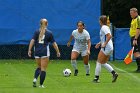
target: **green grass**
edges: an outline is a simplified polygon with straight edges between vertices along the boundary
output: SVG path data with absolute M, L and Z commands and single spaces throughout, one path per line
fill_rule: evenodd
M 95 65 L 95 61 L 90 61 L 91 67 L 91 75 L 87 77 L 85 74 L 85 70 L 84 67 L 83 62 L 78 60 L 78 64 L 79 72 L 78 76 L 73 76 L 73 71 L 71 66 L 70 61 L 64 60 L 51 60 L 48 67 L 47 72 L 47 76 L 44 85 L 47 86 L 45 89 L 39 88 L 33 88 L 32 85 L 33 76 L 36 65 L 34 61 L 35 60 L 0 60 L 0 93 L 139 93 L 140 89 L 140 73 L 136 73 L 132 72 L 136 69 L 136 65 L 134 61 L 131 65 L 126 65 L 122 62 L 112 62 L 110 63 L 115 69 L 119 74 L 119 76 L 117 82 L 113 83 L 111 83 L 112 77 L 110 73 L 108 73 L 106 69 L 102 68 L 102 72 L 100 78 L 101 82 L 97 84 L 92 82 L 94 74 Z M 64 68 L 70 68 L 72 71 L 72 75 L 69 77 L 63 77 L 62 72 Z

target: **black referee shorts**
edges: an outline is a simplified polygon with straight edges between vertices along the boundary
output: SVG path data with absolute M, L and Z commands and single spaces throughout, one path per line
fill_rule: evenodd
M 134 46 L 134 54 L 136 52 L 140 52 L 140 35 L 137 40 L 137 44 L 139 45 Z M 133 48 L 133 41 L 135 37 L 131 37 L 131 45 Z

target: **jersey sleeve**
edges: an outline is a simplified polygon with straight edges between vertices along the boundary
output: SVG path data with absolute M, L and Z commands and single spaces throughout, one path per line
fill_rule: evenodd
M 89 40 L 90 38 L 90 36 L 88 32 L 87 32 L 86 36 L 86 40 Z
M 50 35 L 50 42 L 53 43 L 55 42 L 55 40 L 52 33 Z
M 38 38 L 38 31 L 35 31 L 33 36 L 32 39 L 37 40 Z
M 105 34 L 105 35 L 109 33 L 110 33 L 110 31 L 109 27 L 105 27 L 104 26 L 103 31 Z
M 73 37 L 75 33 L 75 30 L 73 30 L 72 35 Z
M 137 29 L 140 29 L 140 17 L 137 17 Z

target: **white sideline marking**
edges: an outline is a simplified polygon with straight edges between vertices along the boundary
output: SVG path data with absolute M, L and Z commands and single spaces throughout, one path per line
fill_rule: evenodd
M 117 70 L 123 72 L 130 76 L 136 81 L 140 82 L 140 78 L 135 75 L 124 70 L 117 67 L 111 63 L 110 64 Z

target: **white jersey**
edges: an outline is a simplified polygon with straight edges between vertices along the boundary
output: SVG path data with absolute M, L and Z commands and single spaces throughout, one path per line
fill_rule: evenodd
M 110 33 L 111 35 L 110 28 L 108 26 L 104 25 L 103 25 L 100 30 L 100 35 L 101 45 L 105 43 L 106 39 L 106 34 Z M 113 46 L 112 39 L 110 39 L 105 48 L 113 50 Z
M 72 37 L 73 35 L 75 40 L 74 44 L 74 48 L 79 49 L 77 50 L 82 50 L 87 49 L 88 45 L 87 46 L 87 42 L 90 38 L 90 36 L 88 32 L 87 30 L 86 32 L 85 28 L 82 33 L 79 33 L 77 28 L 76 31 L 75 29 L 72 33 Z

